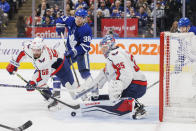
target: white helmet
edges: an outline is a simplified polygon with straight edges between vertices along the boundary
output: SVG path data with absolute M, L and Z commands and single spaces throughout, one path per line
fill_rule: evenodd
M 34 49 L 42 49 L 44 45 L 43 40 L 42 38 L 38 37 L 34 38 L 34 39 L 31 44 L 31 48 Z

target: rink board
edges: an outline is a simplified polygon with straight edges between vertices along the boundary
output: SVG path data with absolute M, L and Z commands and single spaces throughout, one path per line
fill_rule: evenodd
M 129 38 L 125 39 L 116 39 L 116 41 L 117 45 L 126 50 L 134 55 L 137 63 L 141 69 L 141 70 L 146 71 L 158 71 L 159 69 L 159 53 L 160 48 L 159 39 L 143 38 Z M 33 39 L 0 39 L 0 69 L 5 69 L 6 67 L 13 55 L 17 55 L 22 49 L 22 42 L 31 40 Z M 99 43 L 102 39 L 93 39 L 91 43 L 91 49 L 89 53 L 90 55 L 90 68 L 93 70 L 100 69 L 104 68 L 105 64 L 104 56 L 102 54 L 99 47 Z M 60 43 L 63 44 L 63 43 L 62 39 L 45 39 L 44 41 L 48 46 L 52 46 L 56 44 L 56 43 Z M 34 68 L 32 64 L 28 61 L 25 61 L 20 64 L 21 65 L 19 69 L 32 69 Z M 77 67 L 75 63 L 74 65 L 77 70 Z

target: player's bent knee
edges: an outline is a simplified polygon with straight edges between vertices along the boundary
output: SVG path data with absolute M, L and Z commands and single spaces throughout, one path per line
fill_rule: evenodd
M 85 69 L 83 70 L 81 70 L 80 73 L 82 78 L 85 79 L 87 79 L 90 75 L 91 77 L 90 70 L 86 69 Z

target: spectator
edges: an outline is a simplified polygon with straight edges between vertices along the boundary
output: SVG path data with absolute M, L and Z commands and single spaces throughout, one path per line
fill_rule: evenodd
M 135 13 L 134 8 L 131 7 L 128 15 L 126 16 L 128 17 L 135 18 L 136 17 Z
M 56 14 L 59 10 L 60 11 L 59 7 L 56 3 L 54 6 L 54 11 Z
M 4 21 L 5 23 L 4 19 L 4 15 L 3 15 L 4 13 L 1 8 L 0 10 L 0 34 L 1 34 L 4 28 L 3 29 L 3 25 L 5 25 L 5 24 Z
M 140 12 L 136 13 L 136 16 L 139 20 L 139 25 L 138 23 L 139 27 L 139 34 L 141 35 L 145 32 L 143 32 L 145 29 L 147 25 L 148 16 L 146 12 L 145 11 L 143 6 L 142 5 L 139 9 L 139 11 Z
M 75 16 L 75 10 L 71 10 L 70 12 L 70 16 Z
M 157 1 L 156 10 L 156 18 L 160 18 L 164 17 L 164 9 L 161 5 L 160 1 Z M 153 17 L 155 13 L 154 10 L 153 10 L 151 14 L 151 17 Z
M 51 27 L 55 26 L 55 23 L 53 23 L 49 16 L 46 16 L 44 21 L 42 23 L 42 27 Z
M 51 12 L 50 9 L 47 9 L 46 12 L 47 13 L 43 16 L 42 21 L 45 21 L 47 15 L 49 17 L 52 23 L 55 23 L 55 18 L 53 17 Z
M 168 0 L 167 3 L 167 7 L 168 5 L 167 9 L 168 8 L 166 16 L 166 23 L 165 23 L 169 28 L 172 24 L 174 20 L 175 21 L 178 17 L 179 19 L 181 14 L 181 10 L 180 10 L 182 5 L 180 4 L 182 3 L 180 3 L 175 0 Z
M 69 4 L 66 4 L 65 11 L 66 9 L 66 16 L 70 16 L 70 14 L 71 8 Z
M 174 33 L 178 32 L 178 21 L 174 21 L 171 28 L 170 27 L 170 32 Z
M 50 8 L 51 14 L 51 15 L 55 20 L 57 16 L 58 15 L 54 12 L 54 8 L 52 7 Z
M 190 5 L 191 15 L 190 19 L 191 18 L 193 19 L 191 20 L 193 25 L 196 25 L 196 12 L 195 14 L 196 10 L 196 7 L 195 9 L 196 5 L 196 0 L 190 0 Z
M 87 10 L 90 11 L 93 16 L 94 14 L 94 4 L 91 4 L 89 9 Z
M 121 17 L 121 13 L 116 9 L 114 9 L 111 15 L 111 17 Z
M 130 7 L 131 8 L 135 9 L 134 8 L 132 4 L 131 0 L 127 0 L 126 3 L 127 13 L 131 12 L 130 11 Z
M 101 37 L 101 20 L 104 16 L 104 15 L 101 10 L 98 10 L 97 13 L 97 36 L 100 37 Z
M 17 37 L 20 38 L 25 38 L 26 36 L 26 25 L 24 16 L 19 16 L 17 22 L 16 26 L 17 24 Z
M 46 3 L 46 7 L 47 9 L 51 7 L 50 6 L 47 1 L 48 0 L 40 0 L 41 3 L 38 5 L 38 9 L 40 10 L 42 6 L 42 3 Z
M 103 17 L 110 17 L 110 12 L 108 8 L 106 7 L 105 2 L 106 1 L 101 1 L 100 4 L 100 8 L 98 8 L 98 11 L 102 11 Z
M 41 4 L 41 8 L 39 8 L 37 9 L 38 17 L 39 15 L 42 19 L 44 15 L 45 15 L 47 7 L 46 4 L 46 2 L 44 2 Z
M 92 11 L 88 10 L 87 22 L 90 26 L 92 28 L 94 24 L 93 22 L 94 18 L 94 17 L 91 12 Z
M 67 3 L 70 7 L 70 10 L 73 10 L 74 9 L 74 5 L 75 5 L 72 0 L 66 0 L 66 5 Z
M 136 7 L 134 8 L 139 9 L 142 5 L 143 7 L 144 1 L 145 0 L 137 0 Z
M 123 7 L 121 6 L 121 2 L 118 0 L 116 0 L 114 7 L 113 5 L 111 11 L 112 11 L 112 15 L 113 17 L 117 17 L 120 16 L 121 12 L 123 12 Z
M 5 19 L 5 23 L 7 26 L 8 22 L 8 13 L 10 9 L 10 6 L 6 0 L 1 0 L 0 3 L 0 8 L 3 10 L 4 14 L 3 14 Z
M 8 14 L 9 10 L 10 10 L 10 6 L 8 2 L 5 1 L 7 0 L 1 0 L 0 3 L 0 7 L 4 12 L 4 13 Z
M 105 1 L 105 5 L 107 8 L 111 8 L 111 4 L 110 0 L 103 0 Z
M 165 21 L 164 16 L 165 12 L 164 14 L 164 9 L 162 5 L 161 7 L 161 2 L 159 1 L 157 1 L 156 10 L 157 25 L 157 31 L 159 32 L 164 31 L 165 24 L 164 26 L 165 22 L 163 21 Z M 154 9 L 151 14 L 151 17 L 155 16 L 155 14 Z
M 143 5 L 144 9 L 148 16 L 151 16 L 151 11 L 149 7 L 148 8 L 148 3 L 146 1 Z
M 36 26 L 41 24 L 42 20 L 40 16 L 38 14 L 36 9 L 34 14 L 36 15 L 34 16 L 35 24 Z M 32 16 L 29 16 L 26 20 L 26 24 L 27 26 L 31 26 L 33 24 L 32 21 Z
M 86 11 L 88 8 L 88 7 L 87 3 L 83 0 L 78 0 L 78 1 L 75 5 L 75 10 L 77 10 L 81 8 L 85 9 Z

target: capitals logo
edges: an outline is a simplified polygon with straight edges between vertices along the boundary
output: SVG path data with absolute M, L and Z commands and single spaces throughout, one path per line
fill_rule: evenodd
M 44 57 L 41 61 L 40 59 L 38 60 L 41 64 L 42 63 L 46 60 L 45 59 Z

